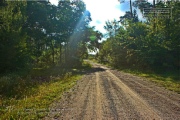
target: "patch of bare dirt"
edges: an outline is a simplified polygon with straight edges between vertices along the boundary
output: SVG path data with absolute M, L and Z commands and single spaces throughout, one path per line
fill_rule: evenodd
M 180 95 L 157 86 L 155 84 L 141 78 L 125 73 L 110 69 L 102 65 L 93 63 L 93 67 L 91 71 L 87 72 L 82 79 L 78 81 L 76 85 L 69 91 L 64 94 L 61 100 L 54 102 L 51 107 L 49 114 L 44 119 L 48 120 L 52 119 L 53 120 L 88 120 L 92 119 L 101 120 L 123 120 L 127 119 L 158 120 L 163 119 L 176 120 L 180 120 Z

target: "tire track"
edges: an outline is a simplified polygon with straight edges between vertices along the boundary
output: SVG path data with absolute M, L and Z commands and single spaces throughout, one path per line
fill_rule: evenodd
M 96 92 L 97 90 L 96 95 L 97 95 L 96 100 L 96 117 L 98 120 L 102 120 L 102 115 L 103 117 L 102 112 L 102 106 L 101 93 L 102 95 L 100 88 L 100 82 L 99 84 L 100 77 L 98 72 L 94 73 L 96 74 Z
M 109 118 L 117 120 L 118 116 L 117 110 L 115 105 L 116 105 L 113 99 L 118 99 L 113 97 L 115 96 L 113 96 L 111 90 L 112 92 L 112 88 L 113 89 L 109 83 L 109 81 L 106 77 L 106 79 L 103 79 L 103 85 L 102 83 L 103 87 L 103 88 L 106 94 L 105 95 L 105 100 L 103 100 L 108 102 L 108 106 L 106 107 L 110 110 L 108 111 L 109 113 L 108 112 L 109 116 L 107 117 L 111 117 Z M 102 77 L 101 78 L 102 80 Z
M 119 76 L 123 74 L 119 74 L 118 77 L 119 78 L 127 85 L 133 90 L 137 92 L 145 101 L 155 109 L 156 109 L 157 113 L 164 119 L 179 119 L 180 117 L 180 98 L 178 94 L 175 95 L 170 91 L 165 90 L 165 89 L 161 89 L 155 86 L 151 85 L 147 86 L 149 84 L 145 83 L 148 81 L 143 81 L 139 79 L 131 79 L 134 78 L 131 74 L 131 76 L 128 77 L 130 78 Z M 162 90 L 163 90 L 165 91 L 163 92 Z M 115 72 L 116 74 L 116 71 Z M 172 96 L 173 95 L 175 96 Z
M 85 76 L 84 76 L 81 81 L 78 81 L 79 84 L 77 85 L 72 89 L 68 92 L 65 93 L 60 101 L 57 101 L 51 105 L 51 109 L 56 110 L 54 111 L 49 111 L 51 112 L 47 114 L 49 115 L 44 118 L 46 120 L 54 119 L 67 120 L 77 118 L 82 118 L 81 114 L 85 115 L 81 112 L 84 112 L 83 107 L 84 107 L 86 103 L 85 98 L 86 100 L 85 95 L 86 95 L 91 83 L 89 80 L 93 76 L 90 74 Z M 77 103 L 77 101 L 81 103 L 84 103 L 82 104 Z M 82 80 L 84 79 L 89 79 L 87 80 Z M 83 86 L 80 85 L 84 84 L 83 85 Z M 70 115 L 68 114 L 71 113 Z
M 87 119 L 89 120 L 94 118 L 96 113 L 94 110 L 95 110 L 95 104 L 96 100 L 95 102 L 96 98 L 95 100 L 96 97 L 94 97 L 96 94 L 95 95 L 96 91 L 96 77 L 94 73 L 92 73 L 92 76 L 90 80 L 89 78 L 89 80 L 91 84 L 89 86 L 88 93 L 86 94 L 86 98 L 84 102 L 87 104 L 84 104 L 84 106 L 82 110 L 83 111 L 79 116 L 81 117 L 77 119 Z
M 141 116 L 137 111 L 135 107 L 131 102 L 126 96 L 120 87 L 114 82 L 112 81 L 114 80 L 110 80 L 111 83 L 115 90 L 114 91 L 119 99 L 118 98 L 119 102 L 121 102 L 120 106 L 116 106 L 119 108 L 122 108 L 117 112 L 122 114 L 118 115 L 120 116 L 120 119 L 125 120 L 130 119 L 130 120 L 134 119 L 141 118 Z
M 159 96 L 163 99 L 167 100 L 167 101 L 172 103 L 178 107 L 180 107 L 180 98 L 175 96 L 177 96 L 177 94 L 173 94 L 172 92 L 166 90 L 167 92 L 168 93 L 164 95 L 164 92 L 165 88 L 162 92 L 162 87 L 161 89 L 156 86 L 156 89 L 154 85 L 154 84 L 147 83 L 146 81 L 141 78 L 130 75 L 124 75 L 127 77 L 122 77 L 122 74 L 128 74 L 126 73 L 121 73 L 116 71 L 112 71 L 112 70 L 110 71 L 114 74 L 118 74 L 117 77 L 122 80 L 128 84 L 128 83 L 135 84 L 139 84 L 137 85 L 141 88 L 145 88 L 148 89 L 148 90 L 153 92 L 153 94 L 157 94 L 157 96 Z M 124 79 L 125 78 L 127 79 Z M 136 79 L 137 78 L 139 79 Z M 137 80 L 134 80 L 135 79 Z
M 157 114 L 156 113 L 154 109 L 152 108 L 139 96 L 126 85 L 118 78 L 112 73 L 108 70 L 106 70 L 106 71 L 110 77 L 112 77 L 113 80 L 114 78 L 114 82 L 121 88 L 124 93 L 126 93 L 126 97 L 130 100 L 133 105 L 134 103 L 134 105 L 141 116 L 142 118 L 147 119 L 159 119 L 157 120 L 161 119 L 159 115 Z

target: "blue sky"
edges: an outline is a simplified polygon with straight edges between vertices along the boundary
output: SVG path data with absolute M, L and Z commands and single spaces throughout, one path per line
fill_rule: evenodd
M 119 19 L 120 16 L 124 15 L 124 11 L 120 10 L 120 4 L 118 0 L 82 0 L 84 1 L 86 5 L 86 9 L 90 11 L 92 20 L 90 24 L 91 26 L 95 26 L 97 30 L 102 31 L 100 32 L 105 33 L 106 31 L 104 29 L 105 21 L 110 20 L 110 21 L 115 19 Z
M 127 1 L 125 3 L 121 3 L 117 0 L 83 0 L 86 5 L 86 9 L 90 11 L 92 20 L 90 24 L 91 26 L 95 26 L 96 29 L 103 33 L 107 32 L 104 29 L 105 22 L 108 20 L 115 20 L 113 19 L 119 20 L 119 17 L 123 15 L 124 15 L 125 11 L 128 11 L 129 9 L 129 0 L 125 0 Z M 57 5 L 58 1 L 59 0 L 50 0 L 51 3 Z M 140 12 L 138 10 L 138 12 L 140 16 Z M 140 17 L 142 17 L 141 15 Z

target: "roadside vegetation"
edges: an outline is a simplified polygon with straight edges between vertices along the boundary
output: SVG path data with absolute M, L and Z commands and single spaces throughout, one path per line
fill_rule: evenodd
M 142 77 L 146 78 L 146 79 L 151 81 L 157 84 L 158 85 L 163 87 L 169 90 L 176 92 L 180 94 L 180 80 L 179 71 L 175 71 L 163 72 L 160 73 L 156 72 L 140 71 L 133 69 L 119 69 L 119 70 L 124 72 L 129 73 Z
M 81 79 L 82 75 L 81 71 L 85 71 L 90 68 L 92 68 L 90 64 L 84 62 L 83 65 L 78 68 L 64 69 L 61 67 L 57 67 L 59 66 L 43 69 L 33 69 L 29 74 L 22 76 L 15 74 L 16 76 L 12 75 L 8 75 L 3 77 L 1 77 L 0 81 L 1 85 L 0 88 L 1 93 L 0 104 L 0 113 L 1 119 L 39 119 L 47 115 L 48 111 L 54 111 L 49 109 L 49 105 L 55 101 L 61 98 L 62 94 L 66 91 L 73 87 L 76 84 L 77 80 Z
M 62 93 L 72 87 L 81 76 L 83 70 L 90 68 L 88 64 L 83 62 L 83 59 L 88 57 L 88 50 L 94 50 L 98 40 L 101 39 L 102 35 L 99 31 L 95 31 L 94 28 L 89 26 L 89 22 L 91 21 L 91 16 L 90 12 L 86 10 L 85 5 L 82 1 L 59 1 L 57 6 L 53 5 L 47 1 L 10 1 L 2 0 L 0 3 L 0 72 L 0 119 L 38 119 L 45 115 L 49 105 L 55 100 L 61 97 Z
M 180 41 L 179 43 L 180 34 L 176 31 L 180 31 L 180 21 L 178 16 L 180 7 L 180 2 L 172 2 L 170 1 L 165 4 L 161 2 L 155 4 L 155 8 L 172 8 L 172 18 L 159 18 L 151 16 L 145 18 L 147 19 L 143 22 L 138 19 L 138 15 L 135 8 L 133 14 L 129 11 L 126 12 L 125 15 L 120 17 L 120 20 L 108 21 L 104 27 L 107 31 L 107 36 L 108 36 L 107 40 L 103 42 L 99 48 L 99 52 L 96 57 L 99 62 L 107 64 L 115 68 L 123 70 L 127 72 L 134 73 L 138 75 L 147 77 L 152 78 L 151 80 L 166 87 L 168 89 L 175 91 L 179 93 L 180 91 L 180 45 Z M 142 11 L 142 9 L 153 5 L 150 3 L 147 2 L 143 3 L 139 3 L 135 5 Z

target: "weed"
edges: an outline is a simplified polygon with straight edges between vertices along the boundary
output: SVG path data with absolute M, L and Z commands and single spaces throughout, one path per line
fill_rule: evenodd
M 79 71 L 84 70 L 90 68 L 90 65 L 86 63 L 83 63 L 83 66 L 77 69 L 76 68 L 70 69 L 64 69 L 60 67 L 56 66 L 47 68 L 35 68 L 30 71 L 29 74 L 21 76 L 17 74 L 12 74 L 0 77 L 0 119 L 39 119 L 43 117 L 47 114 L 49 110 L 48 108 L 50 104 L 60 98 L 63 92 L 66 91 L 76 84 L 76 81 L 80 79 L 81 76 Z M 79 72 L 74 72 L 77 71 Z

